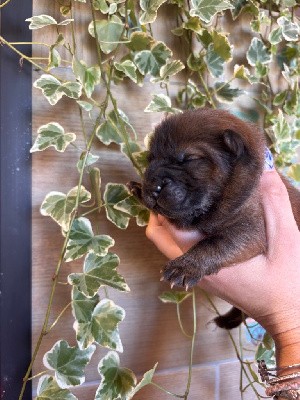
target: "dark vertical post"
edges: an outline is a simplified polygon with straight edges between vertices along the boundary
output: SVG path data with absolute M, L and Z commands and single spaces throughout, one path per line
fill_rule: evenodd
M 0 349 L 1 399 L 10 400 L 17 400 L 25 373 L 31 358 L 31 166 L 29 152 L 31 141 L 31 67 L 25 60 L 23 64 L 19 56 L 6 46 L 0 43 L 0 171 L 1 175 L 0 214 L 1 233 L 0 242 L 0 311 L 1 315 L 0 338 Z M 0 10 L 0 33 L 7 41 L 14 42 L 20 41 L 25 42 L 31 41 L 31 34 L 25 19 L 32 16 L 32 0 L 12 1 Z M 32 399 L 30 382 L 25 393 L 24 400 Z M 28 56 L 31 51 L 30 46 L 21 46 L 20 50 Z

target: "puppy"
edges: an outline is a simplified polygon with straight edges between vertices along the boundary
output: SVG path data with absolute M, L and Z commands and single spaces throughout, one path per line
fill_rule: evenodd
M 192 287 L 206 275 L 215 274 L 222 268 L 245 261 L 255 256 L 266 252 L 266 238 L 263 213 L 259 190 L 259 181 L 263 170 L 266 145 L 262 132 L 255 126 L 245 122 L 223 110 L 203 109 L 189 111 L 166 118 L 156 129 L 150 142 L 149 155 L 149 162 L 142 185 L 134 182 L 129 183 L 130 189 L 147 208 L 162 215 L 179 228 L 199 230 L 204 238 L 181 256 L 167 263 L 163 271 L 163 277 L 173 285 L 185 287 Z M 228 329 L 238 325 L 243 319 L 240 310 L 232 309 L 228 315 L 217 319 L 217 324 Z M 292 202 L 296 221 L 300 226 L 300 193 L 285 180 Z

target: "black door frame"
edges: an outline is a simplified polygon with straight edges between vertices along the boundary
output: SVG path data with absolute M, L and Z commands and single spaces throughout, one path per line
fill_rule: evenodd
M 22 386 L 22 380 L 31 359 L 31 162 L 30 157 L 32 109 L 31 99 L 32 77 L 30 66 L 4 44 L 0 44 L 0 166 L 1 180 L 0 203 L 0 222 L 1 226 L 0 247 L 0 322 L 0 373 L 1 377 L 0 386 L 1 399 L 8 400 L 17 400 Z M 28 42 L 32 41 L 26 18 L 32 17 L 32 0 L 12 1 L 0 9 L 0 35 L 10 42 Z M 31 384 L 29 381 L 23 399 L 28 400 L 32 399 Z M 23 46 L 19 49 L 26 55 L 31 55 L 31 46 Z

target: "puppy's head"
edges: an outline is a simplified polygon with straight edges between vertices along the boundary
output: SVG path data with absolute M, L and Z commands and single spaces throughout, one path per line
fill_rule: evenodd
M 146 171 L 142 188 L 142 197 L 147 207 L 167 217 L 180 225 L 188 226 L 194 219 L 203 218 L 213 212 L 223 202 L 235 203 L 234 207 L 246 200 L 257 183 L 263 167 L 264 141 L 262 134 L 255 127 L 244 122 L 225 111 L 205 109 L 200 109 L 195 111 L 189 111 L 167 118 L 156 128 L 150 143 L 149 156 L 149 165 Z M 232 194 L 238 192 L 238 196 Z

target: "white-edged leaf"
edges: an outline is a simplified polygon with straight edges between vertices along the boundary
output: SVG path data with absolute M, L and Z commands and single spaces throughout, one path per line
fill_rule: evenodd
M 108 54 L 115 50 L 118 45 L 120 41 L 124 26 L 121 20 L 114 19 L 109 21 L 105 20 L 96 20 L 96 26 L 97 38 L 100 45 L 101 50 L 106 54 Z M 96 37 L 95 32 L 94 25 L 93 21 L 89 24 L 88 30 L 91 36 Z
M 230 103 L 237 97 L 245 93 L 244 92 L 244 91 L 237 88 L 232 88 L 229 83 L 220 82 L 216 82 L 214 86 L 215 88 L 215 95 L 218 100 L 223 103 Z
M 53 25 L 57 25 L 57 21 L 51 16 L 43 14 L 36 16 L 34 16 L 25 20 L 26 22 L 30 22 L 29 29 L 33 30 L 42 28 L 46 26 Z
M 275 45 L 281 42 L 282 40 L 282 28 L 280 27 L 276 27 L 278 28 L 273 29 L 270 33 L 268 38 L 271 44 L 274 45 Z
M 157 366 L 158 364 L 156 363 L 154 367 L 150 370 L 146 372 L 141 380 L 136 386 L 133 391 L 133 392 L 130 393 L 128 400 L 132 399 L 137 392 L 145 386 L 151 383 Z
M 159 7 L 164 3 L 167 1 L 165 0 L 140 0 L 140 6 L 143 11 L 141 15 L 139 20 L 142 25 L 148 24 L 154 22 L 157 16 L 157 12 Z
M 88 348 L 91 344 L 95 342 L 104 347 L 121 352 L 123 351 L 123 348 L 119 333 L 118 325 L 125 317 L 125 313 L 124 309 L 118 306 L 111 300 L 107 299 L 103 299 L 95 305 L 89 317 L 87 312 L 86 315 L 87 319 L 78 321 L 77 319 L 74 324 L 74 328 L 76 332 L 76 337 L 79 347 L 82 349 Z M 72 306 L 75 314 L 77 307 L 80 307 L 80 313 L 84 307 L 85 309 L 85 301 L 91 300 L 87 298 L 75 288 L 73 291 L 74 292 Z
M 214 49 L 214 46 L 212 42 L 208 47 L 207 50 L 205 57 L 205 61 L 209 71 L 213 77 L 218 77 L 223 74 L 224 66 L 224 59 L 218 55 Z
M 100 256 L 103 256 L 107 254 L 109 248 L 114 245 L 114 240 L 110 236 L 106 235 L 94 235 L 92 228 L 91 223 L 87 218 L 81 217 L 74 220 L 70 230 L 69 240 L 67 244 L 65 255 L 65 261 L 68 262 L 77 259 L 90 252 L 94 253 Z
M 45 354 L 43 360 L 45 366 L 49 369 L 55 371 L 55 377 L 58 384 L 62 389 L 80 385 L 85 381 L 84 369 L 89 362 L 96 348 L 93 344 L 89 348 L 82 350 L 76 347 L 70 347 L 66 341 L 62 340 L 56 342 L 50 351 Z
M 84 260 L 83 273 L 71 273 L 68 278 L 69 283 L 77 287 L 78 290 L 86 296 L 90 297 L 95 295 L 101 286 L 105 285 L 121 291 L 128 291 L 130 290 L 122 275 L 118 274 L 116 269 L 118 266 L 120 261 L 117 255 L 109 252 L 106 256 L 99 256 L 93 253 L 89 253 Z
M 118 400 L 116 399 L 128 400 L 131 393 L 136 385 L 137 380 L 133 372 L 126 368 L 121 368 L 120 363 L 119 354 L 111 350 L 106 356 L 102 358 L 98 366 L 98 370 L 101 377 L 101 382 L 98 388 L 96 393 L 95 400 Z
M 275 137 L 277 140 L 281 142 L 286 141 L 290 141 L 291 139 L 291 130 L 289 125 L 283 114 L 282 110 L 280 108 L 278 111 L 278 115 L 277 117 L 273 119 L 272 129 Z
M 72 67 L 75 75 L 76 77 L 82 85 L 88 98 L 90 98 L 94 90 L 95 86 L 96 85 L 100 83 L 100 79 L 101 75 L 99 66 L 95 66 L 87 67 L 87 66 L 84 62 L 84 61 L 79 60 L 75 57 L 73 57 Z
M 162 94 L 154 94 L 152 99 L 148 106 L 145 108 L 144 112 L 160 112 L 177 113 L 182 112 L 181 110 L 176 108 L 172 107 L 171 100 L 168 95 Z
M 230 3 L 229 1 L 223 0 L 191 0 L 191 4 L 192 6 L 190 11 L 190 15 L 193 16 L 197 16 L 203 21 L 209 24 L 216 13 L 221 12 L 228 9 L 232 9 L 234 8 Z
M 41 214 L 45 216 L 49 216 L 56 222 L 61 226 L 63 231 L 68 231 L 71 219 L 71 216 L 75 209 L 76 200 L 78 191 L 78 187 L 76 186 L 70 190 L 67 194 L 61 192 L 57 192 L 53 191 L 46 195 L 46 196 L 42 203 L 40 210 Z M 86 190 L 84 186 L 81 186 L 80 190 L 79 199 L 79 204 L 87 202 L 91 199 L 91 194 Z
M 134 61 L 136 65 L 141 74 L 145 75 L 149 73 L 153 76 L 159 75 L 160 69 L 163 65 L 165 65 L 167 61 L 172 55 L 172 51 L 162 42 L 155 42 L 155 44 L 151 46 L 151 50 L 143 50 L 136 53 L 134 57 Z
M 42 151 L 51 146 L 53 146 L 56 150 L 60 152 L 64 152 L 67 146 L 72 142 L 76 140 L 76 135 L 73 133 L 65 133 L 64 129 L 59 123 L 53 122 L 48 123 L 48 124 L 40 126 L 37 131 L 38 135 L 30 151 L 31 152 Z
M 173 76 L 185 68 L 183 63 L 181 61 L 177 60 L 172 60 L 174 61 L 170 61 L 166 64 L 160 68 L 160 77 L 162 80 L 166 80 L 169 79 L 170 76 Z
M 78 400 L 76 396 L 71 393 L 68 389 L 63 389 L 59 387 L 54 377 L 49 375 L 43 375 L 39 380 L 38 386 L 37 389 L 37 396 L 34 400 Z
M 121 229 L 126 229 L 128 226 L 130 218 L 128 214 L 118 210 L 114 208 L 115 205 L 131 195 L 125 185 L 121 184 L 107 183 L 104 194 L 104 200 L 107 218 L 118 227 Z
M 150 214 L 148 209 L 142 204 L 137 200 L 135 196 L 130 196 L 122 200 L 115 205 L 114 204 L 114 208 L 125 213 L 127 213 L 131 216 L 136 218 L 137 225 L 140 226 L 144 226 L 148 224 Z
M 130 60 L 126 60 L 120 63 L 116 62 L 114 64 L 117 70 L 122 72 L 134 82 L 136 83 L 137 81 L 137 77 L 136 70 L 137 68 L 135 64 Z
M 281 28 L 283 37 L 288 41 L 297 41 L 299 37 L 299 26 L 295 23 L 294 23 L 286 17 L 284 16 L 283 16 L 277 19 L 278 24 Z
M 258 64 L 267 64 L 271 62 L 272 58 L 271 54 L 267 48 L 264 44 L 260 38 L 254 37 L 252 40 L 249 48 L 246 55 L 248 61 L 251 66 L 255 66 Z
M 90 151 L 86 159 L 85 165 L 84 167 L 87 167 L 92 165 L 99 160 L 99 156 L 93 155 Z M 80 159 L 77 163 L 77 168 L 79 173 L 80 173 L 83 167 L 83 165 L 86 154 L 85 150 L 82 154 L 81 153 Z

